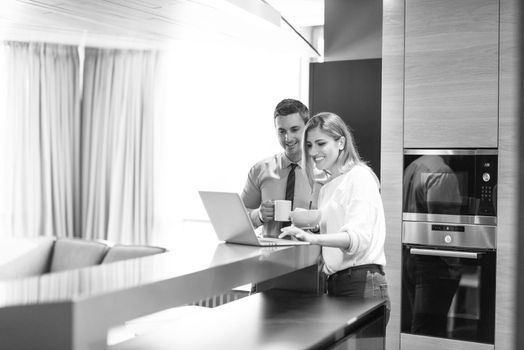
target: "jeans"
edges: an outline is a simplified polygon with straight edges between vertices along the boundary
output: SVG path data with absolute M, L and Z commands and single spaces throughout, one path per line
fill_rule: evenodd
M 354 297 L 361 298 L 381 298 L 386 300 L 386 324 L 388 323 L 391 310 L 391 305 L 389 297 L 387 283 L 385 277 L 381 272 L 369 271 L 365 269 L 360 269 L 356 268 L 343 271 L 327 277 L 327 292 L 329 295 Z

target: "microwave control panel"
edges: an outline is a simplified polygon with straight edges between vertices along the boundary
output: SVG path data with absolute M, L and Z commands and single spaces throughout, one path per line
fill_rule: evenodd
M 483 155 L 477 157 L 476 171 L 477 191 L 479 191 L 478 196 L 480 202 L 478 212 L 479 215 L 496 215 L 496 206 L 497 190 L 496 186 L 497 182 L 497 155 Z

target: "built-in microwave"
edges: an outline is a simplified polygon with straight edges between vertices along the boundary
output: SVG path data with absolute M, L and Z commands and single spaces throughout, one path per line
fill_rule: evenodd
M 445 222 L 467 224 L 496 225 L 497 191 L 497 163 L 498 151 L 494 149 L 404 149 L 403 207 L 403 221 Z

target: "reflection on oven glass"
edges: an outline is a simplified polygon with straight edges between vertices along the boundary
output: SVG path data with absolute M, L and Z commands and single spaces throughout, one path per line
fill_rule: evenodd
M 462 268 L 458 258 L 414 255 L 407 253 L 404 256 L 404 262 L 403 284 L 406 290 L 411 312 L 411 321 L 410 332 L 416 334 L 437 336 L 440 337 L 447 337 L 448 327 L 448 315 L 452 301 L 456 293 L 462 274 Z
M 405 170 L 403 182 L 404 194 L 404 212 L 425 213 L 432 213 L 458 215 L 463 201 L 460 188 L 459 178 L 448 165 L 450 155 L 424 155 L 411 162 Z M 462 174 L 461 178 L 463 183 L 465 178 Z
M 492 217 L 496 216 L 497 184 L 497 150 L 439 150 L 417 150 L 405 150 L 404 159 L 403 200 L 403 212 L 415 214 L 445 215 L 459 215 Z
M 403 254 L 401 330 L 404 333 L 493 344 L 494 338 L 495 286 L 495 268 L 496 254 L 492 251 L 486 251 L 478 252 L 478 259 L 460 258 L 431 255 L 421 255 L 410 253 L 411 246 L 403 245 Z
M 453 298 L 448 314 L 448 318 L 447 333 L 449 337 L 468 338 L 468 333 L 475 332 L 475 326 L 480 322 L 480 296 L 479 285 L 481 270 L 481 266 L 464 266 L 462 272 L 457 291 Z

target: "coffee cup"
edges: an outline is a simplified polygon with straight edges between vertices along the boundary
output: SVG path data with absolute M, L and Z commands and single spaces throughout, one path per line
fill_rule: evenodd
M 318 226 L 321 218 L 321 212 L 317 209 L 313 210 L 309 210 L 298 208 L 290 213 L 290 217 L 292 222 L 294 226 L 301 228 L 306 228 L 310 229 Z
M 290 215 L 292 202 L 289 200 L 275 200 L 274 203 L 274 220 L 277 221 L 285 222 L 290 221 Z

